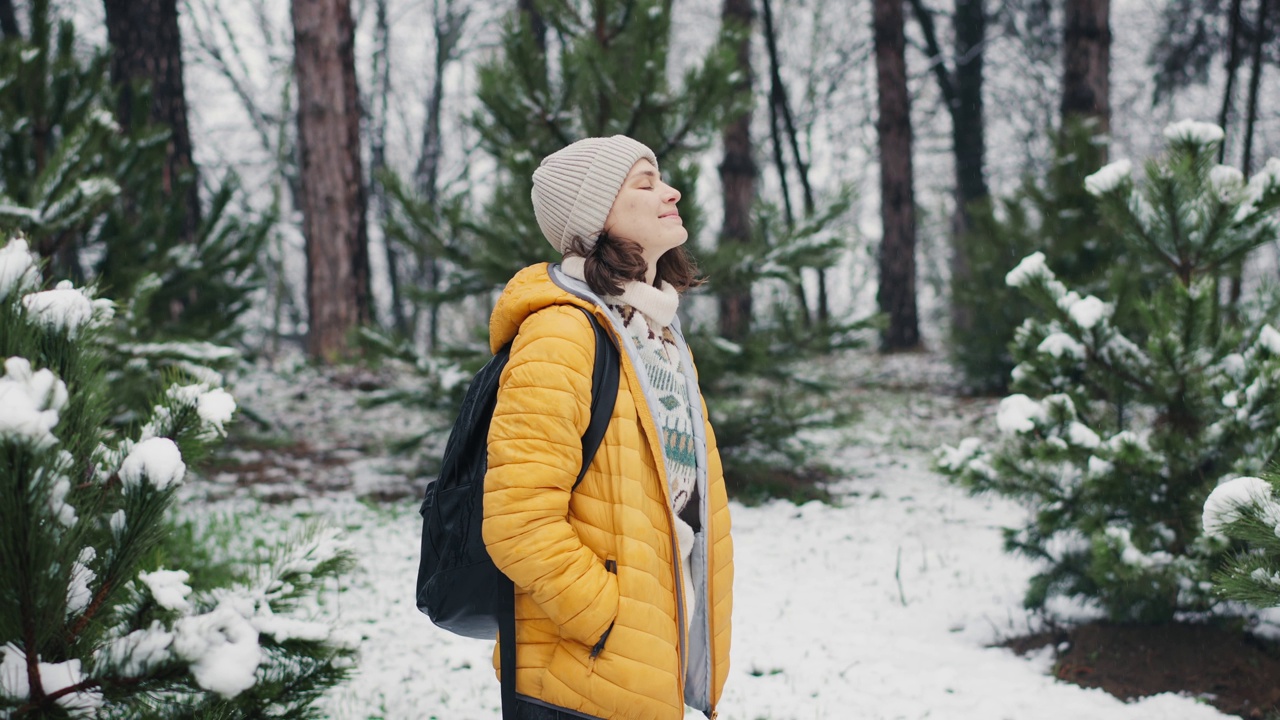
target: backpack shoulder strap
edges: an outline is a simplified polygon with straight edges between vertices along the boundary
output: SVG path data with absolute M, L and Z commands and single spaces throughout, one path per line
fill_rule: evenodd
M 603 328 L 593 313 L 586 309 L 578 307 L 588 317 L 595 334 L 595 358 L 593 374 L 590 424 L 582 439 L 583 463 L 573 487 L 574 491 L 582 481 L 602 441 L 615 405 L 619 387 L 620 361 L 619 352 L 607 330 Z
M 592 383 L 591 418 L 588 428 L 582 439 L 583 455 L 582 467 L 574 484 L 573 491 L 581 483 L 602 441 L 616 402 L 619 384 L 620 364 L 619 351 L 609 334 L 589 310 L 578 307 L 588 318 L 595 333 L 595 356 Z M 515 585 L 510 585 L 511 591 L 505 594 L 510 604 L 499 614 L 499 645 L 501 672 L 500 677 L 503 720 L 515 720 L 517 697 L 515 688 L 516 644 L 513 640 L 516 636 L 514 604 Z

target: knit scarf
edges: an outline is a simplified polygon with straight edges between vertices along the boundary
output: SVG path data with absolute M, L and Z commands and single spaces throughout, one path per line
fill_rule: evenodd
M 665 465 L 673 513 L 679 515 L 687 505 L 696 485 L 697 459 L 689 395 L 679 351 L 671 325 L 678 308 L 679 298 L 677 291 L 669 283 L 663 282 L 661 289 L 642 281 L 631 281 L 625 285 L 620 295 L 603 297 L 604 301 L 621 320 L 628 333 L 635 341 L 657 403 L 652 410 L 655 423 L 661 431 Z M 563 270 L 570 276 L 582 279 L 584 261 L 577 257 L 567 257 L 562 264 Z

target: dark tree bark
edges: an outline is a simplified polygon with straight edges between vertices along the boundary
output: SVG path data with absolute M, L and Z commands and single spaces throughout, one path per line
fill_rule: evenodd
M 1228 22 L 1229 26 L 1228 39 L 1228 56 L 1226 62 L 1227 76 L 1219 118 L 1218 125 L 1226 131 L 1231 117 L 1234 95 L 1234 88 L 1240 63 L 1239 40 L 1241 20 L 1242 0 L 1232 0 Z M 1218 162 L 1222 164 L 1225 160 L 1226 143 L 1225 137 L 1219 148 Z
M 439 175 L 442 152 L 441 121 L 444 88 L 443 77 L 448 67 L 458 56 L 458 50 L 469 11 L 457 11 L 452 0 L 444 0 L 443 9 L 437 0 L 435 9 L 434 28 L 436 47 L 432 87 L 426 99 L 426 114 L 423 129 L 421 152 L 415 167 L 414 178 L 416 192 L 433 206 L 437 206 L 439 191 Z M 436 258 L 419 255 L 414 282 L 423 287 L 436 289 L 440 272 L 439 263 Z M 429 308 L 427 335 L 428 348 L 433 350 L 437 347 L 439 331 L 439 303 L 432 303 Z M 545 56 L 545 24 L 532 6 L 524 7 L 530 0 L 522 0 L 521 11 L 531 13 L 530 21 L 538 38 L 538 45 Z M 416 310 L 411 323 L 416 333 L 420 320 Z
M 1261 85 L 1261 78 L 1264 71 L 1264 46 L 1269 38 L 1268 27 L 1270 0 L 1260 0 L 1254 33 L 1247 104 L 1242 161 L 1242 170 L 1246 177 L 1252 176 L 1253 146 L 1256 120 L 1258 116 L 1259 93 Z M 1233 322 L 1236 320 L 1242 291 L 1243 269 L 1242 262 L 1238 261 L 1233 267 L 1230 276 L 1228 301 Z
M 21 37 L 21 33 L 17 22 L 15 8 L 12 0 L 0 0 L 0 31 L 5 39 L 17 39 Z
M 971 267 L 961 240 L 972 227 L 971 206 L 990 195 L 985 179 L 985 135 L 983 93 L 984 66 L 983 49 L 985 40 L 986 16 L 982 0 L 954 0 L 955 48 L 954 71 L 948 68 L 934 28 L 931 12 L 921 0 L 909 0 L 923 32 L 935 75 L 951 117 L 955 178 L 955 209 L 952 219 L 952 251 L 950 263 L 952 288 L 970 281 Z M 964 333 L 972 329 L 975 320 L 968 306 L 953 301 L 951 317 L 953 331 Z
M 164 186 L 171 194 L 178 179 L 188 174 L 193 177 L 183 190 L 184 213 L 181 233 L 186 242 L 195 243 L 201 216 L 196 167 L 193 162 L 187 105 L 185 100 L 181 46 L 176 0 L 104 0 L 105 14 L 109 42 L 112 47 L 111 74 L 113 83 L 119 90 L 117 117 L 123 128 L 131 128 L 135 122 L 152 122 L 169 128 L 171 135 L 167 146 Z M 138 85 L 150 86 L 151 100 L 148 118 L 132 118 Z
M 723 189 L 724 222 L 718 242 L 745 244 L 751 241 L 751 207 L 755 200 L 758 170 L 753 158 L 753 148 L 750 133 L 752 110 L 748 108 L 726 126 L 723 132 L 724 155 L 719 171 Z M 750 54 L 750 28 L 754 18 L 751 0 L 724 0 L 722 8 L 722 25 L 726 28 L 739 28 L 743 30 L 735 46 L 736 66 L 740 75 L 739 90 L 750 95 L 753 77 Z M 751 287 L 730 289 L 719 296 L 720 335 L 730 339 L 741 340 L 749 333 L 752 320 L 752 306 Z
M 880 310 L 888 316 L 888 325 L 882 334 L 881 349 L 888 351 L 911 349 L 920 345 L 916 301 L 915 237 L 912 150 L 912 139 L 905 58 L 904 20 L 902 0 L 873 0 L 874 49 L 876 60 L 879 115 L 877 123 L 880 153 L 880 184 L 882 211 L 883 237 L 879 253 L 879 284 L 877 298 Z
M 778 177 L 783 200 L 784 218 L 788 228 L 794 227 L 795 215 L 792 204 L 788 166 L 785 156 L 785 142 L 782 136 L 781 115 L 786 105 L 786 91 L 781 82 L 775 29 L 772 18 L 771 0 L 762 0 L 763 33 L 770 64 L 770 88 L 768 110 L 772 157 Z M 797 281 L 793 289 L 799 304 L 800 316 L 805 328 L 811 325 L 810 310 L 802 281 Z
M 805 218 L 811 218 L 815 211 L 815 201 L 809 177 L 809 165 L 801 155 L 797 128 L 789 104 L 789 96 L 780 71 L 781 66 L 773 17 L 771 0 L 762 0 L 765 42 L 770 64 L 770 126 L 774 160 L 779 176 L 784 197 L 785 217 L 788 227 L 794 226 L 794 215 L 790 195 L 785 148 L 790 147 L 802 193 Z M 821 323 L 827 323 L 829 316 L 826 269 L 818 268 L 817 320 Z M 807 327 L 810 323 L 810 314 L 802 283 L 798 283 L 795 291 L 801 306 L 801 318 Z M 786 137 L 785 146 L 781 131 L 784 127 Z
M 372 109 L 370 140 L 370 171 L 369 188 L 371 205 L 376 215 L 375 223 L 385 220 L 388 205 L 385 191 L 380 176 L 386 169 L 386 140 L 391 89 L 390 68 L 391 32 L 388 14 L 388 0 L 375 0 L 375 8 L 373 68 L 374 86 L 369 105 Z M 383 242 L 384 257 L 387 264 L 390 294 L 391 327 L 402 336 L 408 335 L 409 329 L 402 301 L 400 286 L 400 271 L 401 259 L 396 245 L 384 233 Z
M 518 10 L 529 22 L 538 47 L 544 57 L 547 49 L 547 27 L 544 19 L 537 9 L 534 0 L 518 0 L 517 4 Z
M 354 25 L 348 0 L 293 0 L 291 10 L 294 32 L 298 101 L 298 125 L 302 205 L 307 252 L 309 325 L 307 342 L 309 355 L 324 362 L 335 362 L 351 355 L 347 334 L 370 319 L 365 191 L 360 162 L 359 103 L 354 64 Z
M 1253 160 L 1252 156 L 1256 121 L 1258 114 L 1259 93 L 1261 86 L 1261 78 L 1264 71 L 1264 48 L 1269 36 L 1268 28 L 1270 0 L 1259 0 L 1252 50 L 1250 84 L 1248 92 L 1242 163 L 1242 170 L 1246 177 L 1251 176 Z
M 1065 0 L 1063 64 L 1064 68 L 1061 113 L 1064 123 L 1072 117 L 1097 121 L 1093 130 L 1098 133 L 1108 133 L 1110 124 L 1109 85 L 1110 53 L 1112 38 L 1109 22 L 1110 0 Z
M 957 208 L 954 232 L 958 236 L 968 231 L 971 225 L 969 208 L 974 202 L 987 198 L 988 190 L 985 178 L 985 135 L 983 93 L 984 67 L 983 48 L 985 40 L 986 18 L 982 0 L 955 0 L 955 31 L 956 37 L 955 82 L 956 96 L 952 109 L 953 140 L 956 170 Z

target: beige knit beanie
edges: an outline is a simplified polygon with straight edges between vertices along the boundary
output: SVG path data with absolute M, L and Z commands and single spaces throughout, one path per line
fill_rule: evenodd
M 620 135 L 604 138 L 588 138 L 577 141 L 543 159 L 533 175 L 532 201 L 537 221 L 546 239 L 563 255 L 573 238 L 582 238 L 591 246 L 603 230 L 606 218 L 629 171 L 638 160 L 647 158 L 657 168 L 656 156 L 650 148 L 631 138 Z

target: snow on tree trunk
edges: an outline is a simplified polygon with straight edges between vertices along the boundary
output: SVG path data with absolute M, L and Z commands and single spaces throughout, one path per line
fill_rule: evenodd
M 354 65 L 354 25 L 348 0 L 294 0 L 291 6 L 295 37 L 295 65 L 298 87 L 298 123 L 303 220 L 308 270 L 308 352 L 317 359 L 331 363 L 349 355 L 348 334 L 357 327 L 368 323 L 371 317 L 365 192 L 360 161 L 360 112 Z

